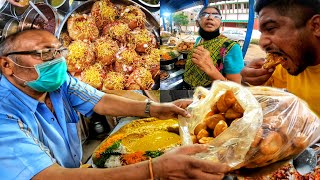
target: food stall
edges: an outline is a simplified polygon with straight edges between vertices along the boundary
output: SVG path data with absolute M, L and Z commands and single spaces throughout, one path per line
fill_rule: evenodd
M 181 145 L 197 143 L 205 144 L 210 143 L 210 154 L 197 154 L 196 157 L 226 163 L 234 169 L 225 177 L 243 179 L 255 177 L 272 179 L 281 178 L 303 178 L 298 175 L 291 158 L 297 155 L 317 138 L 319 134 L 319 122 L 303 103 L 288 93 L 267 89 L 253 89 L 249 92 L 246 88 L 241 87 L 230 82 L 216 82 L 221 84 L 216 85 L 209 91 L 202 87 L 189 96 L 194 98 L 194 102 L 188 110 L 192 113 L 192 118 L 187 120 L 182 118 L 162 120 L 154 118 L 146 118 L 137 120 L 133 117 L 106 117 L 109 126 L 114 128 L 109 137 L 104 125 L 100 120 L 94 120 L 93 127 L 95 134 L 99 136 L 100 141 L 95 144 L 94 148 L 83 147 L 92 158 L 86 163 L 95 168 L 108 168 L 127 165 L 135 163 L 162 155 L 166 151 Z M 69 6 L 69 10 L 64 14 L 56 8 L 43 10 L 42 5 L 47 9 L 46 2 L 34 4 L 45 13 L 49 13 L 47 26 L 42 26 L 44 19 L 31 8 L 19 19 L 22 29 L 35 27 L 50 30 L 71 49 L 86 49 L 81 46 L 86 42 L 75 42 L 77 38 L 76 28 L 70 31 L 68 21 L 73 18 L 86 19 L 91 9 L 94 5 L 94 1 L 80 2 L 77 6 Z M 160 77 L 162 82 L 160 86 L 161 90 L 174 89 L 182 84 L 181 77 L 184 72 L 184 63 L 186 56 L 193 46 L 193 41 L 183 41 L 168 38 L 166 46 L 160 46 L 160 64 L 162 71 Z M 153 83 L 148 83 L 144 89 L 137 81 L 129 89 L 139 86 L 137 92 L 114 90 L 118 81 L 112 82 L 94 82 L 89 78 L 88 83 L 106 92 L 134 99 L 144 100 L 148 98 L 158 102 L 160 98 L 160 91 L 151 91 Z M 90 62 L 82 64 L 69 64 L 70 71 L 78 78 L 85 80 L 84 76 L 96 76 L 101 79 L 102 70 L 100 66 L 95 66 Z M 147 16 L 148 35 L 155 36 L 156 42 L 159 34 L 156 20 L 147 9 L 140 7 Z M 122 38 L 126 35 L 113 33 L 119 31 L 123 32 L 122 29 L 107 29 L 108 33 L 123 44 L 128 43 Z M 134 2 L 122 0 L 113 2 L 119 4 L 125 9 Z M 314 166 L 311 170 L 312 174 L 305 177 L 315 177 L 319 170 L 319 166 Z M 145 53 L 135 49 L 131 51 L 127 51 L 129 55 L 123 57 L 129 60 L 136 52 Z M 119 80 L 119 73 L 103 77 L 108 80 L 113 79 Z M 130 80 L 134 81 L 145 71 L 137 71 Z M 100 38 L 99 33 L 91 34 L 88 38 Z M 86 125 L 82 126 L 84 136 L 88 136 Z M 101 43 L 116 48 L 112 41 Z M 271 164 L 279 160 L 284 160 L 279 165 Z M 115 86 L 103 88 L 105 84 Z M 90 33 L 94 33 L 96 29 L 90 29 Z M 83 25 L 91 28 L 90 23 Z M 110 62 L 108 58 L 102 61 Z M 153 50 L 157 51 L 156 45 Z M 119 87 L 124 85 L 120 82 Z M 91 50 L 89 48 L 88 57 Z M 249 169 L 240 169 L 244 167 Z
M 162 43 L 162 45 L 176 49 L 180 52 L 180 56 L 177 57 L 177 60 L 182 60 L 175 66 L 175 61 L 165 62 L 165 59 L 162 58 L 160 62 L 161 66 L 160 68 L 162 76 L 167 78 L 161 80 L 160 85 L 161 90 L 173 90 L 186 89 L 183 84 L 183 80 L 184 68 L 181 68 L 181 64 L 184 64 L 188 53 L 190 50 L 181 49 L 185 43 L 194 43 L 196 39 L 189 35 L 185 37 L 178 36 L 176 37 L 180 38 L 170 45 L 170 38 L 173 38 L 174 35 L 173 32 L 169 32 L 166 29 L 173 29 L 172 24 L 173 24 L 172 19 L 172 14 L 179 11 L 192 7 L 201 5 L 208 6 L 209 0 L 201 1 L 185 1 L 177 4 L 174 0 L 163 0 L 160 11 L 161 16 L 163 21 L 162 26 L 165 28 L 159 33 L 167 32 L 165 36 L 159 36 L 162 38 L 164 37 L 165 39 Z M 242 51 L 243 57 L 245 57 L 250 41 L 252 33 L 254 21 L 254 0 L 249 0 L 249 11 L 248 22 L 245 39 L 244 43 L 242 47 Z M 170 27 L 166 27 L 166 23 L 164 21 L 165 17 L 169 15 L 169 23 Z M 171 45 L 175 44 L 175 46 Z M 210 1 L 211 2 L 215 1 Z

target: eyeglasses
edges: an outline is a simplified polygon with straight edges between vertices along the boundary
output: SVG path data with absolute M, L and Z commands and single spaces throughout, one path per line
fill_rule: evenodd
M 3 55 L 3 56 L 7 56 L 16 54 L 23 55 L 33 55 L 34 57 L 39 59 L 39 58 L 44 61 L 51 60 L 57 57 L 58 56 L 62 56 L 66 57 L 66 56 L 68 52 L 67 48 L 63 47 L 61 47 L 57 49 L 55 48 L 47 48 L 39 50 L 23 51 L 10 52 Z
M 204 18 L 203 17 L 207 18 L 211 15 L 214 17 L 212 18 L 218 19 L 222 19 L 222 16 L 221 15 L 216 13 L 211 13 L 203 12 L 200 14 L 200 18 Z

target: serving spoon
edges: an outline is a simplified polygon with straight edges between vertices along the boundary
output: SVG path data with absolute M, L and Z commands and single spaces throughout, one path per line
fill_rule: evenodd
M 38 7 L 31 1 L 29 1 L 29 3 L 34 10 L 38 12 L 37 13 L 45 20 L 45 23 L 48 23 L 48 20 Z
M 314 149 L 312 148 L 308 148 L 299 155 L 299 156 L 294 159 L 293 160 L 293 165 L 294 167 L 300 175 L 304 175 L 312 171 L 317 165 L 317 160 L 318 162 L 317 156 L 320 152 L 320 144 L 318 143 L 314 145 L 318 146 Z

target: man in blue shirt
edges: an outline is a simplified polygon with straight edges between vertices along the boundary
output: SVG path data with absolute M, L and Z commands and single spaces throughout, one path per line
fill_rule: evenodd
M 37 179 L 52 178 L 56 179 L 79 178 L 88 179 L 92 178 L 127 179 L 149 179 L 148 161 L 129 166 L 111 169 L 79 169 L 82 152 L 81 146 L 76 127 L 78 120 L 77 111 L 86 116 L 90 116 L 95 112 L 102 115 L 122 116 L 151 116 L 163 119 L 174 117 L 178 115 L 189 116 L 184 109 L 190 102 L 186 101 L 179 101 L 164 104 L 156 103 L 149 104 L 143 101 L 136 101 L 113 95 L 103 93 L 67 74 L 66 62 L 63 54 L 65 50 L 54 36 L 47 31 L 39 30 L 28 30 L 9 37 L 0 45 L 0 69 L 2 73 L 0 83 L 0 179 Z M 207 150 L 202 146 L 183 147 L 175 152 L 166 154 L 153 161 L 155 177 L 164 178 L 175 176 L 182 178 L 207 179 L 221 178 L 226 170 L 226 166 L 189 157 L 186 155 Z M 145 115 L 148 105 L 150 109 L 149 114 Z M 140 173 L 136 173 L 137 169 Z

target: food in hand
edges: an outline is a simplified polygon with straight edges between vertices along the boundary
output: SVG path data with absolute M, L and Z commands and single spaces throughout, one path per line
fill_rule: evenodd
M 275 53 L 268 53 L 266 57 L 265 62 L 263 66 L 264 69 L 269 69 L 274 68 L 283 61 L 286 60 L 283 57 Z

